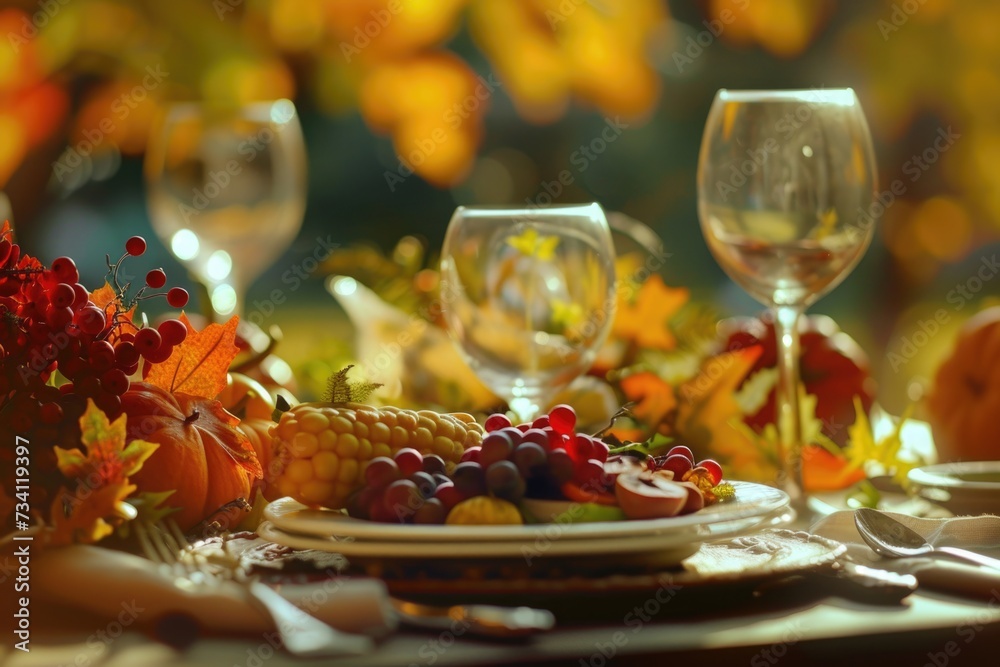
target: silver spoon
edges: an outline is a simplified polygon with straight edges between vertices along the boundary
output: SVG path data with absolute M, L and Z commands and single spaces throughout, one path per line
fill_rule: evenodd
M 1000 560 L 981 555 L 964 549 L 946 546 L 936 547 L 927 542 L 922 536 L 898 521 L 876 510 L 869 508 L 860 508 L 855 511 L 854 517 L 857 528 L 864 541 L 879 555 L 895 558 L 921 556 L 939 553 L 944 554 L 979 565 L 1000 570 Z

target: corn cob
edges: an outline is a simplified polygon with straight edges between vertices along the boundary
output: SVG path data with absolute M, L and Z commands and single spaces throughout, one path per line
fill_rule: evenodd
M 371 459 L 380 456 L 391 456 L 400 449 L 410 446 L 424 454 L 435 454 L 441 457 L 450 469 L 459 462 L 465 449 L 481 444 L 484 433 L 483 428 L 470 415 L 462 413 L 444 414 L 428 410 L 415 411 L 393 407 L 375 407 L 358 403 L 307 403 L 296 406 L 285 412 L 270 430 L 274 462 L 266 475 L 266 496 L 270 499 L 289 496 L 307 505 L 341 509 L 351 493 L 363 486 L 365 468 Z

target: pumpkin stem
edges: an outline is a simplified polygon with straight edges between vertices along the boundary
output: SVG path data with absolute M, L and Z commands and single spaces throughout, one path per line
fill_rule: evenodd
M 194 409 L 190 415 L 185 418 L 184 423 L 186 425 L 191 424 L 200 418 L 200 413 L 198 409 Z

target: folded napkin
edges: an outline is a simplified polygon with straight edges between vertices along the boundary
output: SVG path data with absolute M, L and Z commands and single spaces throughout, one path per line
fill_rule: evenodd
M 933 546 L 954 546 L 993 556 L 1000 556 L 1000 517 L 988 515 L 972 517 L 968 516 L 938 519 L 913 517 L 909 515 L 891 512 L 883 513 L 907 526 L 922 536 Z M 810 532 L 845 544 L 852 559 L 862 562 L 892 560 L 882 558 L 867 546 L 856 527 L 853 510 L 836 511 L 816 521 L 811 528 Z
M 183 614 L 194 620 L 204 633 L 228 633 L 263 634 L 274 630 L 273 623 L 252 601 L 244 584 L 226 580 L 195 586 L 183 580 L 178 581 L 173 570 L 136 555 L 98 547 L 77 545 L 43 550 L 32 556 L 31 588 L 32 602 L 58 610 L 69 607 L 84 611 L 90 619 L 119 619 L 126 615 L 139 626 L 151 626 L 169 614 Z M 302 609 L 339 630 L 379 637 L 391 631 L 397 622 L 384 584 L 379 580 L 335 577 L 313 582 L 284 584 L 277 588 L 280 593 Z M 243 546 L 248 551 L 257 551 L 257 560 L 267 560 L 255 539 Z

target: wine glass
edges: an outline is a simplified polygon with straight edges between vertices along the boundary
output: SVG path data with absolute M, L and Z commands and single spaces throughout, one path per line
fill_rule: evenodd
M 217 315 L 243 314 L 246 288 L 292 243 L 302 225 L 306 187 L 306 164 L 303 138 L 293 102 L 284 99 L 223 109 L 194 103 L 177 104 L 167 107 L 158 131 L 152 133 L 145 161 L 147 200 L 153 229 L 167 247 L 208 290 L 212 309 Z
M 542 403 L 590 367 L 613 322 L 616 292 L 612 238 L 604 212 L 597 203 L 532 209 L 459 207 L 451 218 L 443 248 L 441 264 L 441 303 L 446 326 L 466 362 L 486 385 L 505 400 L 520 419 L 529 422 L 538 412 Z
M 860 260 L 870 243 L 874 229 L 870 212 L 876 193 L 876 167 L 869 128 L 856 95 L 852 89 L 788 91 L 722 91 L 717 93 L 704 130 L 698 166 L 698 208 L 702 231 L 715 258 L 730 277 L 757 300 L 768 306 L 774 319 L 778 348 L 779 375 L 777 392 L 780 473 L 778 481 L 797 503 L 802 503 L 801 470 L 802 425 L 799 404 L 799 319 L 804 309 L 843 280 Z

